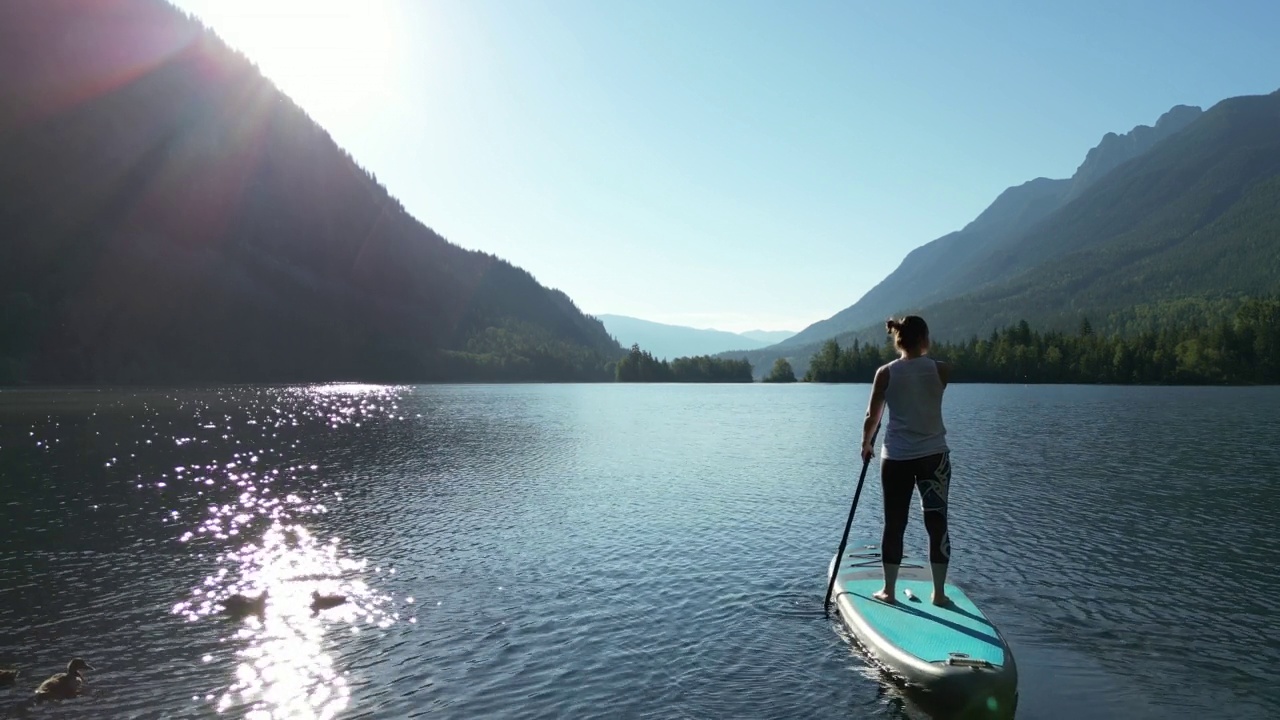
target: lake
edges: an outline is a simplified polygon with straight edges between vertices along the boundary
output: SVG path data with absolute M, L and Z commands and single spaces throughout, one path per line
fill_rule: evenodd
M 205 389 L 0 390 L 0 665 L 22 667 L 17 686 L 0 689 L 0 714 L 18 715 L 38 683 L 77 655 L 91 663 L 85 696 L 31 712 L 41 718 L 223 717 L 926 718 L 911 696 L 877 674 L 822 606 L 827 566 L 836 549 L 858 475 L 858 433 L 870 386 L 754 386 L 591 385 L 226 387 Z M 948 389 L 945 411 L 953 454 L 951 577 L 968 591 L 1007 637 L 1019 665 L 1020 719 L 1280 717 L 1280 612 L 1280 388 L 1155 388 L 955 385 Z M 879 542 L 880 490 L 874 463 L 856 516 L 849 547 Z M 271 591 L 263 617 L 227 618 L 218 609 L 229 593 Z M 906 552 L 920 558 L 928 548 L 915 499 Z M 312 613 L 311 591 L 346 594 L 344 605 Z

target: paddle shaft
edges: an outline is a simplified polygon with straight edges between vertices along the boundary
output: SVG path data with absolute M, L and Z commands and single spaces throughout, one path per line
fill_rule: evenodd
M 824 601 L 824 614 L 828 610 L 831 596 L 838 574 L 843 553 L 846 548 L 847 540 L 863 486 L 866 474 L 869 466 L 870 458 L 864 459 L 864 461 L 844 530 L 836 555 Z M 873 447 L 880 428 L 878 424 L 870 441 Z

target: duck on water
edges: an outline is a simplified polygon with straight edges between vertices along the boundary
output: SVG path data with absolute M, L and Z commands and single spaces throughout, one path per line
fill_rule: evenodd
M 224 610 L 233 617 L 241 617 L 249 615 L 256 615 L 260 616 L 264 614 L 266 604 L 269 598 L 269 590 L 265 589 L 258 596 L 253 597 L 238 593 L 227 598 L 223 603 Z
M 84 660 L 78 657 L 71 660 L 68 664 L 66 672 L 56 673 L 44 681 L 36 691 L 35 696 L 38 701 L 70 698 L 79 695 L 84 683 L 81 670 L 93 670 L 95 669 Z
M 227 598 L 223 603 L 224 610 L 230 615 L 237 617 L 252 615 L 263 616 L 269 596 L 269 591 L 264 589 L 259 595 L 253 596 L 237 593 Z M 339 594 L 324 594 L 312 590 L 310 608 L 314 612 L 344 604 L 348 601 L 346 596 Z
M 347 598 L 340 594 L 323 594 L 313 590 L 312 595 L 311 610 L 315 613 L 323 609 L 334 607 L 346 603 Z

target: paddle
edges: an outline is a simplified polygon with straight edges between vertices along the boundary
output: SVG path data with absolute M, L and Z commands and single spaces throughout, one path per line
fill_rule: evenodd
M 824 600 L 824 614 L 828 612 L 830 599 L 838 573 L 842 556 L 845 550 L 849 533 L 869 465 L 869 458 L 864 461 L 846 523 L 843 536 L 839 546 Z M 871 440 L 873 447 L 880 428 L 878 424 Z

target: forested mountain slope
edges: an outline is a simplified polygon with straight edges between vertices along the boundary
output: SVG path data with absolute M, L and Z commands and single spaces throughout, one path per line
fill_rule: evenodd
M 1200 108 L 1178 105 L 1161 116 L 1153 126 L 1139 126 L 1122 135 L 1107 132 L 1098 145 L 1091 149 L 1070 179 L 1038 178 L 1004 191 L 982 214 L 962 229 L 912 250 L 895 270 L 850 307 L 825 320 L 815 323 L 781 345 L 785 346 L 809 345 L 843 333 L 859 330 L 909 306 L 919 306 L 963 295 L 984 285 L 1009 279 L 1020 269 L 1006 262 L 992 263 L 991 258 L 1002 258 L 1018 249 L 1028 231 L 1125 162 L 1145 154 L 1164 139 L 1175 135 L 1202 115 Z
M 956 339 L 987 332 L 1025 319 L 1038 328 L 1069 329 L 1084 316 L 1105 316 L 1132 306 L 1188 298 L 1259 296 L 1280 292 L 1280 91 L 1269 95 L 1232 98 L 1215 105 L 1192 125 L 1143 156 L 1123 164 L 1028 233 L 1015 251 L 986 261 L 1016 274 L 1012 279 L 945 302 L 916 306 L 943 336 Z
M 1280 292 L 1280 91 L 1268 95 L 1231 98 L 1217 104 L 1177 132 L 1151 144 L 1146 152 L 1120 163 L 1025 230 L 985 247 L 950 274 L 951 281 L 974 289 L 940 301 L 925 290 L 883 315 L 917 312 L 927 318 L 938 340 L 963 340 L 1027 320 L 1038 331 L 1070 331 L 1088 317 L 1100 332 L 1154 331 L 1190 321 L 1205 322 L 1231 316 L 1245 297 L 1264 297 Z M 768 367 L 776 357 L 788 357 L 800 373 L 823 342 L 796 343 L 794 339 L 782 345 L 734 355 L 748 358 L 756 368 Z M 842 343 L 883 341 L 883 317 L 874 317 L 861 327 L 835 335 Z
M 160 0 L 43 1 L 0 3 L 0 250 L 0 382 L 79 383 L 333 380 L 609 379 L 622 350 L 596 319 L 584 316 L 564 294 L 541 286 L 526 272 L 495 257 L 454 246 L 415 219 L 317 125 L 244 59 L 195 21 Z

